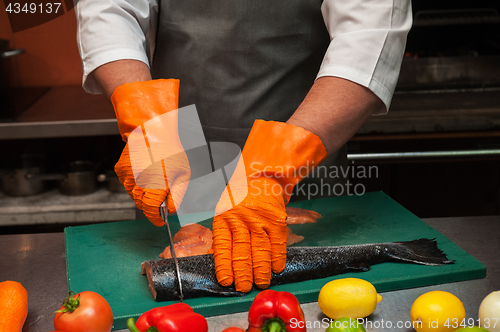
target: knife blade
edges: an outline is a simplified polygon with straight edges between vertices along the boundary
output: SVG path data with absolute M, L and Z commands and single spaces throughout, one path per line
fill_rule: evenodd
M 167 217 L 168 213 L 167 211 L 166 202 L 164 201 L 160 206 L 160 214 L 162 219 L 166 226 L 167 234 L 167 238 L 169 242 L 171 256 L 174 261 L 176 271 L 175 272 L 179 289 L 179 293 L 180 301 L 181 303 L 183 300 L 183 296 L 181 279 L 179 267 L 177 259 L 175 252 L 174 245 L 172 238 L 172 236 Z

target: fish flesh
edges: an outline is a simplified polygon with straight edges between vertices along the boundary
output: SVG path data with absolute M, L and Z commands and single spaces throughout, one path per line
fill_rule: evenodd
M 174 248 L 177 257 L 186 257 L 211 253 L 213 241 L 211 230 L 197 223 L 193 223 L 181 227 L 179 231 L 173 236 Z M 287 224 L 294 224 L 315 223 L 322 215 L 314 211 L 291 207 L 286 207 L 287 218 L 286 221 Z M 303 236 L 296 235 L 287 225 L 287 247 L 305 240 Z M 166 259 L 171 258 L 170 246 L 167 246 L 159 256 L 161 258 Z
M 193 235 L 199 237 L 201 241 L 202 241 L 211 246 L 213 241 L 212 238 L 212 232 L 207 228 L 197 223 L 193 223 L 182 226 L 180 229 L 173 237 L 172 239 L 174 243 L 182 241 L 187 239 L 193 236 Z
M 290 246 L 300 242 L 304 240 L 304 236 L 294 234 L 290 227 L 287 226 L 287 246 Z
M 371 265 L 393 261 L 406 262 L 425 265 L 438 266 L 453 263 L 438 247 L 435 239 L 419 239 L 414 241 L 325 247 L 287 247 L 287 262 L 284 271 L 278 274 L 272 273 L 271 285 L 277 285 L 333 276 L 353 271 L 368 271 Z M 206 254 L 189 257 L 180 257 L 178 261 L 184 299 L 206 296 L 242 296 L 246 293 L 237 292 L 233 286 L 225 287 L 218 284 L 215 273 L 213 254 Z M 174 263 L 172 259 L 165 259 L 161 260 L 152 260 L 141 263 L 141 272 L 147 276 L 150 291 L 156 301 L 165 301 L 178 300 L 179 296 Z
M 286 219 L 286 225 L 293 225 L 309 223 L 316 223 L 317 219 L 321 218 L 321 214 L 315 211 L 298 208 L 292 207 L 286 207 L 287 218 Z M 294 234 L 291 228 L 287 226 L 287 247 L 298 243 L 304 240 L 304 236 Z
M 286 215 L 287 213 L 286 223 L 289 225 L 298 224 L 311 223 L 315 223 L 322 215 L 317 212 L 309 210 L 299 208 L 291 207 L 286 207 Z
M 212 249 L 213 239 L 211 230 L 199 224 L 191 224 L 181 227 L 180 231 L 173 237 L 174 249 L 177 257 L 185 257 L 212 253 Z M 287 246 L 291 246 L 304 240 L 304 236 L 296 235 L 287 225 Z M 167 246 L 159 256 L 161 258 L 166 259 L 171 258 L 170 246 Z M 190 227 L 192 225 L 197 225 L 200 227 Z M 190 229 L 183 229 L 186 227 Z M 182 236 L 176 236 L 180 234 Z
M 210 253 L 212 248 L 212 246 L 201 240 L 197 237 L 193 236 L 173 244 L 176 256 L 177 257 L 187 257 L 196 255 L 200 255 Z M 159 256 L 160 258 L 167 259 L 171 258 L 170 246 L 167 246 L 164 250 Z
M 179 231 L 174 235 L 172 239 L 174 243 L 174 249 L 177 257 L 186 257 L 196 255 L 206 254 L 211 251 L 213 242 L 213 236 L 211 230 L 197 223 L 193 223 L 181 227 Z M 167 246 L 158 257 L 166 259 L 171 258 L 170 246 Z

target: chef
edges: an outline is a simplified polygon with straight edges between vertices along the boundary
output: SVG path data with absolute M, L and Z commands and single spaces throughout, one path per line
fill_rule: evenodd
M 346 143 L 369 117 L 387 112 L 397 80 L 411 20 L 410 0 L 251 0 L 80 0 L 76 7 L 78 23 L 78 43 L 84 70 L 83 87 L 89 93 L 104 93 L 113 103 L 120 131 L 126 145 L 115 169 L 121 181 L 138 206 L 154 225 L 163 225 L 157 209 L 165 198 L 170 212 L 175 212 L 185 192 L 189 171 L 175 125 L 167 123 L 159 135 L 179 157 L 174 161 L 158 163 L 159 171 L 146 181 L 135 178 L 130 162 L 142 153 L 130 140 L 136 128 L 145 128 L 147 122 L 180 107 L 195 104 L 207 142 L 233 142 L 244 148 L 237 169 L 245 169 L 244 176 L 233 176 L 217 205 L 213 226 L 216 274 L 220 285 L 234 285 L 238 291 L 248 292 L 254 284 L 261 288 L 269 286 L 272 272 L 280 273 L 286 265 L 286 207 L 296 186 L 317 165 L 346 165 Z M 177 175 L 163 187 L 148 186 L 145 182 L 160 184 L 169 171 Z M 148 133 L 148 142 L 154 142 L 154 135 Z M 243 195 L 236 205 L 233 197 Z M 153 143 L 146 146 L 154 151 Z

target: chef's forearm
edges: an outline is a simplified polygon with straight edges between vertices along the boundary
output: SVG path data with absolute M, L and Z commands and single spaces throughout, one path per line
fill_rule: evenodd
M 107 63 L 95 69 L 91 74 L 99 85 L 102 92 L 109 99 L 116 88 L 121 85 L 126 83 L 151 80 L 151 76 L 149 68 L 144 62 L 135 60 L 130 60 L 120 60 Z
M 335 152 L 349 140 L 369 117 L 375 111 L 383 107 L 383 103 L 375 94 L 365 87 L 344 79 L 336 77 L 320 77 L 315 83 L 302 103 L 287 122 L 304 128 L 319 136 L 329 154 Z

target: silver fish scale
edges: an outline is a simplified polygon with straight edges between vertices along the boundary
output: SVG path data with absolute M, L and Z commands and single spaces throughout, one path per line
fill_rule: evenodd
M 441 265 L 453 263 L 437 246 L 436 241 L 429 239 L 420 239 L 415 241 L 328 247 L 293 247 L 287 248 L 287 263 L 284 271 L 278 274 L 273 273 L 271 285 L 276 285 L 328 277 L 352 271 L 368 271 L 372 265 L 390 261 L 398 261 L 429 265 Z M 181 276 L 184 298 L 191 298 L 203 296 L 241 296 L 245 294 L 236 291 L 234 287 L 224 287 L 218 284 L 215 274 L 214 260 L 212 255 L 201 255 L 196 256 L 177 258 Z M 174 261 L 170 259 L 143 262 L 151 267 L 152 275 L 152 287 L 157 291 L 156 301 L 162 301 L 178 300 L 177 292 Z

